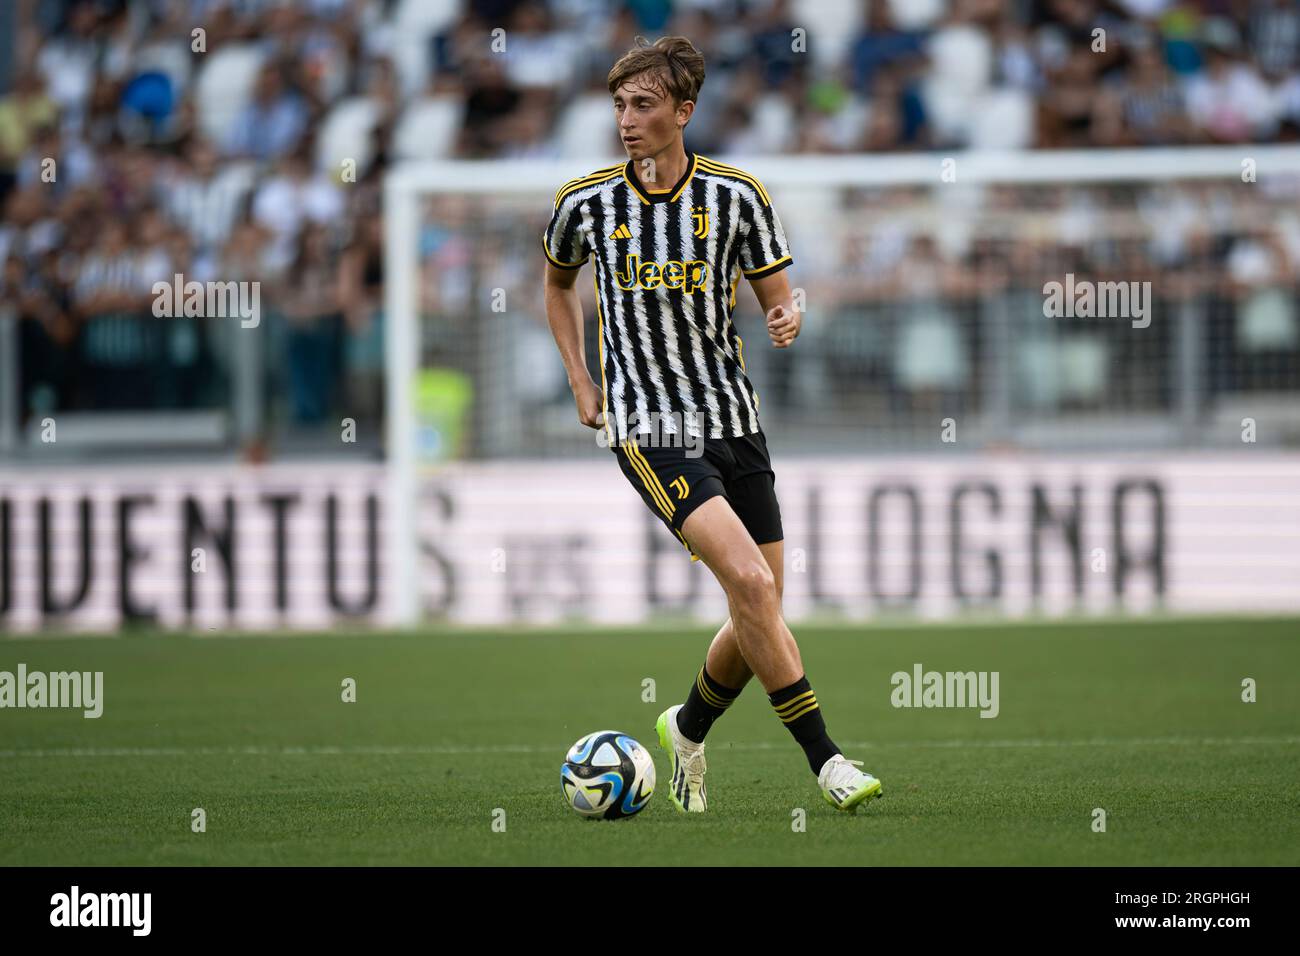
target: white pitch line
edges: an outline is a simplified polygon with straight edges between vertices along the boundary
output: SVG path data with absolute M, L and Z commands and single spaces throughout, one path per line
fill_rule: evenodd
M 116 748 L 53 748 L 0 750 L 0 758 L 55 757 L 178 757 L 201 756 L 359 756 L 383 755 L 404 756 L 462 756 L 515 753 L 519 754 L 564 753 L 564 745 L 522 745 L 441 746 L 364 746 L 342 747 L 329 746 L 297 747 L 287 746 Z M 970 748 L 975 749 L 1151 746 L 1300 745 L 1300 735 L 1266 737 L 1180 737 L 1102 738 L 1071 740 L 1032 739 L 893 741 L 846 741 L 842 744 L 853 749 L 895 749 Z M 758 742 L 714 745 L 715 751 L 721 749 L 745 751 L 788 749 L 793 745 L 787 740 L 780 743 Z

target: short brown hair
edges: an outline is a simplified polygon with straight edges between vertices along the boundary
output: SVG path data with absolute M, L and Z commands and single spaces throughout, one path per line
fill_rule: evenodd
M 673 98 L 675 107 L 688 100 L 695 101 L 705 78 L 705 58 L 689 39 L 679 36 L 661 37 L 651 45 L 643 36 L 636 36 L 634 46 L 616 62 L 608 74 L 608 87 L 612 97 L 625 81 L 643 73 L 650 73 L 649 86 L 660 89 Z

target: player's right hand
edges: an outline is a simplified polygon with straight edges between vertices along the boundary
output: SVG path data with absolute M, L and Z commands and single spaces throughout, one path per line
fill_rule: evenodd
M 572 387 L 580 423 L 590 428 L 597 429 L 603 427 L 604 419 L 602 410 L 603 402 L 602 392 L 591 379 L 575 384 Z

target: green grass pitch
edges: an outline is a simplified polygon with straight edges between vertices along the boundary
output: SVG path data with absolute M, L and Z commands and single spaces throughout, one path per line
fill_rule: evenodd
M 708 740 L 710 810 L 702 817 L 677 814 L 665 793 L 667 763 L 655 743 L 654 719 L 689 689 L 711 634 L 699 627 L 256 637 L 150 635 L 0 640 L 0 669 L 104 671 L 104 716 L 94 721 L 68 710 L 0 710 L 0 865 L 706 864 L 995 865 L 1300 865 L 1300 620 L 1257 618 L 950 626 L 796 628 L 806 669 L 837 743 L 884 782 L 884 796 L 849 817 L 825 804 L 798 748 L 776 719 L 755 679 Z M 566 749 L 580 735 L 599 728 L 629 731 L 655 753 L 660 785 L 644 813 L 618 822 L 583 821 L 562 802 L 558 770 Z M 889 675 L 919 662 L 928 670 L 999 671 L 1000 714 L 983 720 L 975 710 L 894 708 Z M 1257 681 L 1258 702 L 1242 702 L 1242 680 Z M 191 810 L 206 811 L 207 832 L 191 832 Z M 356 679 L 357 702 L 342 702 L 341 683 Z M 1093 832 L 1094 807 L 1106 811 L 1106 831 Z M 657 703 L 642 700 L 644 679 L 654 679 Z M 493 830 L 494 809 L 504 809 L 504 832 Z M 800 807 L 807 813 L 802 833 L 793 826 Z

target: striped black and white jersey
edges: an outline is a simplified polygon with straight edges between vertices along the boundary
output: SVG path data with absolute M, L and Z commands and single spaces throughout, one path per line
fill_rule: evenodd
M 714 438 L 737 437 L 758 432 L 757 397 L 744 369 L 743 344 L 731 321 L 739 279 L 764 277 L 791 265 L 792 259 L 779 218 L 763 185 L 753 175 L 688 151 L 686 172 L 676 184 L 663 190 L 648 189 L 636 178 L 631 159 L 570 181 L 557 192 L 552 219 L 543 237 L 546 256 L 558 268 L 576 269 L 594 257 L 605 417 L 610 440 L 621 443 L 632 433 L 657 429 L 669 434 L 679 422 L 689 435 Z

